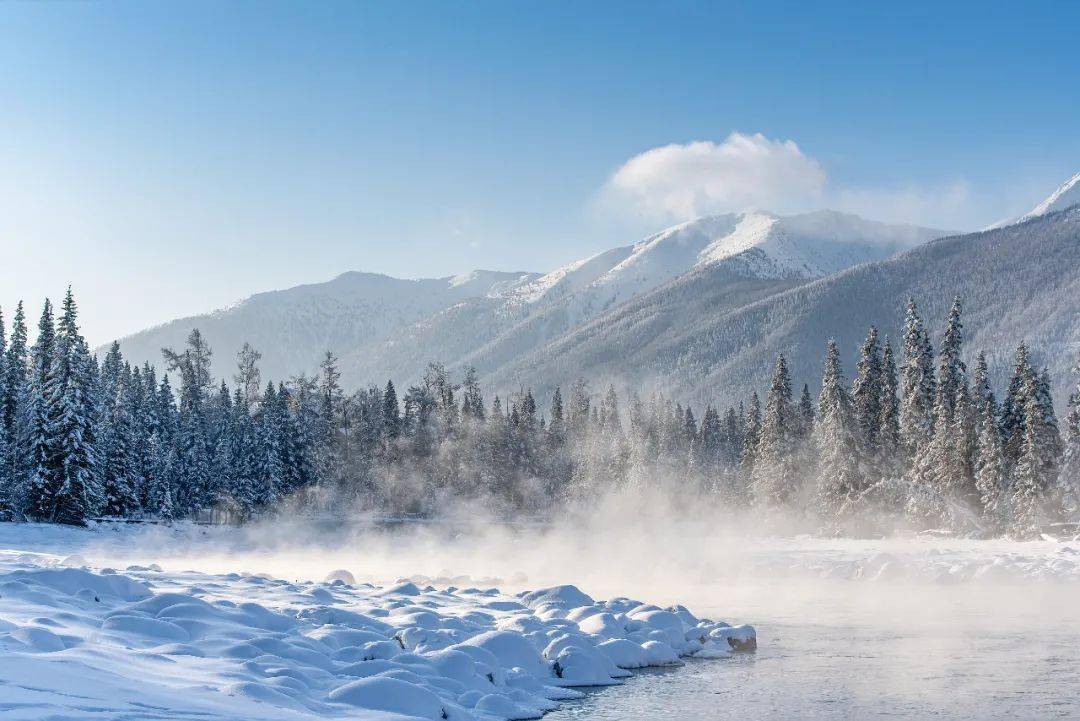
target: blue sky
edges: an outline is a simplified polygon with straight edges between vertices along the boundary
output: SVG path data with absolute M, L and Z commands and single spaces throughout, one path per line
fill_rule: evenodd
M 409 277 L 448 275 L 476 267 L 543 270 L 637 237 L 689 214 L 765 204 L 780 212 L 832 206 L 880 219 L 967 230 L 1025 211 L 1080 168 L 1080 56 L 1074 46 L 1080 11 L 1076 4 L 581 3 L 89 2 L 0 4 L 0 239 L 0 302 L 7 316 L 15 299 L 25 298 L 36 314 L 41 298 L 74 283 L 91 340 L 97 343 L 173 317 L 216 308 L 256 291 L 325 279 L 352 268 Z M 682 182 L 710 187 L 688 204 L 667 202 Z M 612 194 L 612 176 L 628 166 L 637 185 Z M 769 180 L 750 179 L 762 154 L 774 160 Z

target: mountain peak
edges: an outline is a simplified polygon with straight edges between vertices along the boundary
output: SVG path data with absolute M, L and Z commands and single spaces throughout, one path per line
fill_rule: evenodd
M 999 228 L 1024 222 L 1050 213 L 1059 211 L 1080 203 L 1080 173 L 1076 173 L 1044 200 L 1027 213 L 1017 218 L 996 223 L 987 229 Z

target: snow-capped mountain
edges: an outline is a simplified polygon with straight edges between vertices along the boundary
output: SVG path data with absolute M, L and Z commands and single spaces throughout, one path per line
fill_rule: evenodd
M 468 360 L 487 370 L 512 362 L 634 299 L 703 269 L 717 269 L 733 291 L 726 297 L 733 303 L 757 297 L 767 289 L 787 288 L 857 264 L 885 258 L 944 234 L 932 229 L 878 223 L 831 211 L 784 217 L 759 211 L 700 218 L 673 226 L 632 245 L 618 247 L 568 264 L 546 274 L 477 271 L 440 279 L 402 280 L 370 273 L 347 273 L 331 281 L 252 296 L 233 307 L 152 328 L 120 341 L 125 355 L 133 361 L 159 361 L 161 347 L 180 346 L 191 328 L 198 327 L 213 347 L 223 374 L 242 343 L 249 342 L 263 353 L 263 374 L 277 378 L 313 370 L 324 351 L 331 348 L 342 360 L 343 381 L 354 386 L 377 382 L 391 376 L 404 382 L 414 379 L 430 359 L 457 365 Z
M 1052 212 L 1060 211 L 1080 203 L 1080 172 L 1068 180 L 1044 200 L 1027 213 L 1016 218 L 999 222 L 987 229 L 992 229 L 1024 222 L 1033 218 L 1040 217 Z
M 942 231 L 905 225 L 889 225 L 865 220 L 853 215 L 827 211 L 784 217 L 761 211 L 703 217 L 673 226 L 630 246 L 621 247 L 563 266 L 530 282 L 517 285 L 507 298 L 536 306 L 563 300 L 557 312 L 566 313 L 571 323 L 580 323 L 629 299 L 663 285 L 696 268 L 723 264 L 743 277 L 763 279 L 813 279 L 854 265 L 881 259 L 946 234 Z
M 532 386 L 540 396 L 579 377 L 638 388 L 654 385 L 693 403 L 738 403 L 752 391 L 766 389 L 777 353 L 784 352 L 795 381 L 817 385 L 826 339 L 835 338 L 845 357 L 845 369 L 852 372 L 858 347 L 871 324 L 890 337 L 896 350 L 907 298 L 916 298 L 936 344 L 953 297 L 959 294 L 964 305 L 964 341 L 969 360 L 980 350 L 986 352 L 997 387 L 1005 382 L 1016 344 L 1025 339 L 1037 364 L 1047 364 L 1055 390 L 1075 387 L 1072 371 L 1080 338 L 1080 204 L 995 230 L 938 239 L 883 261 L 855 266 L 808 283 L 764 285 L 765 281 L 739 283 L 723 265 L 699 268 L 551 340 L 530 353 L 484 367 L 482 359 L 469 359 L 489 375 L 494 387 Z

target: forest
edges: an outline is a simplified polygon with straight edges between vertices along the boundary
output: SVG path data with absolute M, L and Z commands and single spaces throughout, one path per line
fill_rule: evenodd
M 824 342 L 824 369 L 815 398 L 806 382 L 797 396 L 785 355 L 777 356 L 770 386 L 734 407 L 695 410 L 663 395 L 595 388 L 584 378 L 540 401 L 528 387 L 488 400 L 474 368 L 454 380 L 442 364 L 431 362 L 419 383 L 399 392 L 393 381 L 350 392 L 341 386 L 336 356 L 328 351 L 316 372 L 263 383 L 257 350 L 245 344 L 230 375 L 215 380 L 212 351 L 196 328 L 182 349 L 163 348 L 163 368 L 127 363 L 117 342 L 99 360 L 79 330 L 77 303 L 69 290 L 59 310 L 46 300 L 31 345 L 24 308 L 19 303 L 8 329 L 0 315 L 0 519 L 80 524 L 103 518 L 236 522 L 286 511 L 325 517 L 365 514 L 438 516 L 456 502 L 479 503 L 498 517 L 544 519 L 616 489 L 649 488 L 763 517 L 799 517 L 823 533 L 860 535 L 904 528 L 976 536 L 1035 537 L 1053 524 L 1072 521 L 1080 508 L 1080 383 L 1070 391 L 1064 428 L 1059 427 L 1048 375 L 1021 343 L 1008 386 L 995 394 L 982 352 L 966 366 L 961 301 L 954 300 L 936 350 L 914 300 L 907 302 L 902 337 L 895 344 L 869 327 L 849 382 L 836 343 Z

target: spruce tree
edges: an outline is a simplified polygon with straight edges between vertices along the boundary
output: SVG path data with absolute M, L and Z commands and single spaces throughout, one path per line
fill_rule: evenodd
M 48 464 L 47 519 L 54 522 L 79 525 L 101 510 L 103 503 L 97 472 L 95 425 L 95 393 L 91 354 L 77 327 L 77 309 L 70 287 L 65 297 L 62 314 L 57 326 L 54 363 L 45 387 L 46 405 L 53 455 Z
M 929 443 L 933 433 L 934 423 L 933 411 L 936 393 L 932 352 L 927 332 L 917 311 L 915 303 L 913 299 L 908 301 L 903 332 L 903 357 L 900 372 L 901 378 L 900 437 L 907 458 L 913 458 Z
M 1013 371 L 1001 408 L 1000 427 L 1005 457 L 1011 468 L 1018 460 L 1022 450 L 1027 400 L 1024 394 L 1034 373 L 1026 344 L 1022 341 L 1016 349 Z
M 758 394 L 755 390 L 751 395 L 750 402 L 744 413 L 744 423 L 742 433 L 742 444 L 739 458 L 740 470 L 740 482 L 738 488 L 733 489 L 733 502 L 746 502 L 751 491 L 754 468 L 757 461 L 761 431 L 761 408 Z
M 16 306 L 16 310 L 12 323 L 12 327 L 3 365 L 4 380 L 0 397 L 0 421 L 8 431 L 10 438 L 15 439 L 16 421 L 19 410 L 20 397 L 28 375 L 28 365 L 27 330 L 22 301 Z
M 564 438 L 565 429 L 564 412 L 560 386 L 556 386 L 553 393 L 550 412 L 551 420 L 548 429 L 550 435 L 555 440 L 556 444 L 560 444 Z
M 840 520 L 847 518 L 861 505 L 865 482 L 861 474 L 859 430 L 854 414 L 851 398 L 846 391 L 837 344 L 832 339 L 827 344 L 815 431 L 818 451 L 817 484 L 818 497 L 827 516 Z
M 28 516 L 36 520 L 47 521 L 53 518 L 54 502 L 60 481 L 55 464 L 58 457 L 57 440 L 51 425 L 55 410 L 49 395 L 49 384 L 55 373 L 56 334 L 51 302 L 46 298 L 38 325 L 38 334 L 31 351 L 31 365 L 27 379 L 23 386 L 19 405 L 17 467 L 22 479 L 23 505 Z
M 772 380 L 766 401 L 751 477 L 751 488 L 755 501 L 762 505 L 774 507 L 789 505 L 798 493 L 798 483 L 795 453 L 797 426 L 792 400 L 792 389 L 785 358 L 781 353 L 777 359 Z
M 1076 380 L 1075 390 L 1070 395 L 1068 402 L 1069 411 L 1066 418 L 1066 427 L 1063 458 L 1061 474 L 1067 510 L 1074 514 L 1080 510 L 1080 357 L 1073 369 L 1073 373 Z
M 872 325 L 861 348 L 851 395 L 854 420 L 858 429 L 858 438 L 863 456 L 869 458 L 876 457 L 878 449 L 878 435 L 881 411 L 882 391 L 882 360 L 878 340 L 878 331 Z
M 937 391 L 939 400 L 936 406 L 936 411 L 944 412 L 948 421 L 952 422 L 961 388 L 967 388 L 966 368 L 961 358 L 963 336 L 962 331 L 961 313 L 962 309 L 960 299 L 956 296 L 952 304 L 940 348 Z
M 898 384 L 897 371 L 891 345 L 886 337 L 883 350 L 879 410 L 876 435 L 878 443 L 876 464 L 883 475 L 890 476 L 895 474 L 901 449 L 900 426 L 900 400 L 898 394 Z
M 1055 517 L 1058 510 L 1054 505 L 1053 493 L 1056 489 L 1057 460 L 1043 417 L 1043 410 L 1040 406 L 1039 378 L 1033 373 L 1026 378 L 1022 395 L 1024 402 L 1024 416 L 1023 438 L 1020 455 L 1014 468 L 1011 486 L 1011 515 L 1010 532 L 1015 538 L 1035 538 L 1044 524 Z
M 1010 494 L 1008 470 L 1003 451 L 1000 434 L 993 409 L 993 402 L 991 398 L 985 398 L 980 416 L 981 420 L 978 441 L 978 450 L 975 466 L 975 483 L 981 506 L 984 524 L 990 530 L 997 532 L 1004 530 L 1010 518 Z

